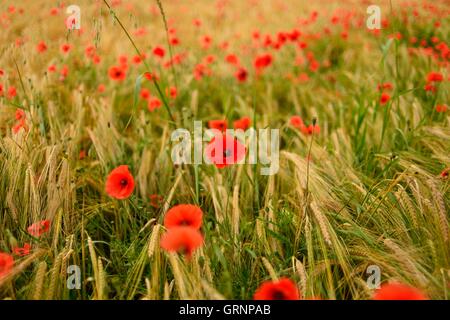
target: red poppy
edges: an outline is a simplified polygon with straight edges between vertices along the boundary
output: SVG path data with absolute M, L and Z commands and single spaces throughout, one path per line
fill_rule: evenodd
M 108 72 L 109 76 L 112 80 L 119 81 L 121 81 L 125 80 L 126 76 L 126 74 L 123 68 L 123 67 L 112 66 L 109 70 Z
M 297 288 L 294 282 L 287 278 L 282 278 L 277 281 L 267 281 L 262 284 L 256 291 L 254 295 L 255 300 L 299 300 L 299 293 Z
M 99 84 L 97 88 L 97 90 L 99 93 L 103 93 L 105 90 L 105 85 L 103 84 Z
M 202 246 L 203 242 L 203 237 L 199 231 L 194 228 L 186 226 L 177 226 L 169 229 L 162 237 L 160 243 L 161 247 L 166 250 L 170 252 L 176 252 L 184 254 L 189 260 L 194 250 Z
M 71 45 L 69 44 L 63 44 L 62 46 L 61 44 L 61 49 L 62 53 L 66 53 L 65 54 L 69 52 L 71 49 Z
M 24 120 L 22 120 L 20 121 L 14 125 L 12 129 L 13 131 L 13 133 L 17 134 L 22 128 L 26 131 L 28 128 Z
M 157 194 L 153 194 L 149 196 L 150 200 L 150 205 L 154 207 L 155 208 L 159 208 L 160 206 L 163 202 L 164 198 L 161 196 Z
M 15 115 L 15 119 L 19 121 L 22 120 L 24 120 L 26 116 L 25 111 L 19 108 L 17 109 L 16 110 Z
M 51 64 L 48 68 L 48 72 L 52 73 L 56 71 L 56 66 L 52 64 L 52 66 Z
M 166 91 L 170 97 L 170 98 L 175 99 L 177 96 L 177 88 L 173 86 L 172 86 L 166 90 Z
M 88 45 L 85 49 L 85 53 L 88 58 L 92 58 L 94 56 L 96 48 L 92 45 Z
M 79 160 L 83 160 L 86 156 L 86 151 L 82 149 L 81 151 L 80 149 L 79 156 Z
M 148 108 L 151 112 L 155 110 L 155 109 L 159 109 L 162 105 L 162 103 L 160 99 L 156 97 L 150 97 L 148 101 Z
M 208 49 L 211 45 L 212 43 L 212 39 L 209 35 L 205 35 L 201 37 L 201 44 L 204 49 Z
M 134 189 L 135 184 L 134 179 L 129 170 L 127 165 L 120 165 L 120 166 L 112 170 L 108 176 L 106 182 L 106 191 L 108 195 L 114 198 L 119 199 L 125 199 L 129 197 L 132 193 Z
M 317 124 L 311 124 L 308 126 L 303 125 L 301 128 L 302 133 L 309 135 L 316 133 L 316 134 L 320 133 L 320 126 Z
M 424 86 L 424 90 L 427 91 L 436 92 L 436 88 L 433 84 L 429 83 L 428 83 Z
M 427 296 L 418 289 L 404 284 L 398 283 L 391 283 L 382 285 L 380 289 L 375 292 L 373 299 L 376 300 L 428 300 Z
M 37 48 L 36 46 L 37 51 L 41 53 L 46 51 L 47 50 L 47 46 L 44 41 L 42 41 L 38 43 Z
M 118 58 L 119 64 L 123 67 L 127 66 L 128 62 L 128 57 L 125 55 L 120 55 Z
M 427 82 L 439 82 L 443 81 L 443 75 L 441 73 L 437 72 L 430 72 L 427 76 Z
M 301 129 L 304 125 L 302 118 L 299 116 L 295 115 L 290 118 L 290 124 L 296 128 Z
M 140 93 L 140 97 L 145 100 L 149 99 L 151 95 L 149 90 L 145 88 L 142 88 Z
M 225 61 L 230 64 L 235 65 L 239 65 L 239 61 L 238 57 L 234 54 L 229 54 L 225 57 Z
M 235 75 L 236 79 L 240 82 L 245 82 L 248 76 L 248 73 L 246 69 L 241 67 L 240 68 L 239 67 L 235 73 Z
M 273 58 L 271 54 L 262 54 L 264 55 L 257 56 L 254 61 L 254 67 L 257 69 L 262 69 L 267 67 L 270 66 L 273 60 Z
M 10 99 L 12 99 L 17 96 L 17 91 L 15 87 L 12 86 L 8 88 L 7 97 Z
M 201 227 L 203 214 L 202 210 L 197 206 L 189 204 L 181 204 L 176 206 L 175 206 L 168 210 L 165 216 L 164 221 L 164 226 L 168 229 L 175 227 L 188 226 L 198 230 Z
M 6 253 L 0 252 L 0 278 L 7 275 L 12 268 L 14 264 L 14 258 L 10 255 Z
M 165 56 L 165 52 L 164 48 L 160 47 L 162 46 L 158 46 L 153 49 L 153 54 L 158 57 L 163 58 Z
M 25 256 L 29 254 L 30 254 L 31 245 L 29 243 L 25 243 L 23 247 L 14 247 L 13 249 L 13 253 L 18 256 Z
M 436 105 L 435 109 L 437 113 L 438 112 L 441 113 L 446 112 L 448 108 L 447 106 L 443 104 L 444 105 Z
M 43 234 L 49 231 L 50 227 L 50 221 L 48 220 L 43 220 L 38 222 L 37 222 L 28 227 L 27 231 L 28 231 L 29 234 L 35 237 L 39 237 Z
M 384 92 L 381 95 L 380 99 L 380 103 L 381 105 L 385 105 L 390 99 L 390 95 L 388 93 Z
M 380 84 L 377 87 L 377 88 L 379 91 L 384 90 L 392 90 L 393 88 L 393 84 L 389 82 L 384 83 Z
M 236 129 L 241 129 L 245 131 L 246 130 L 249 128 L 251 121 L 249 117 L 244 117 L 242 118 L 237 120 L 233 122 L 235 130 Z
M 145 72 L 144 75 L 147 80 L 152 81 L 154 79 L 158 80 L 159 79 L 157 75 L 153 73 L 149 72 Z
M 222 168 L 232 164 L 238 163 L 240 161 L 244 158 L 246 153 L 246 149 L 244 145 L 240 143 L 238 139 L 237 139 L 232 136 L 224 134 L 225 135 L 220 134 L 215 136 L 210 142 L 207 146 L 205 150 L 206 155 L 210 162 L 214 164 L 218 168 Z
M 225 131 L 227 128 L 227 121 L 225 120 L 210 120 L 208 123 L 209 128 L 212 129 L 216 129 L 221 131 Z

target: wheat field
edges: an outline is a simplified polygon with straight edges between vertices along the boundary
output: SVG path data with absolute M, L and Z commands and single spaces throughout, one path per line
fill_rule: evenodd
M 19 1 L 0 1 L 0 299 L 253 299 L 261 284 L 286 278 L 295 284 L 299 299 L 372 299 L 377 289 L 368 286 L 369 266 L 380 269 L 380 284 L 398 282 L 415 288 L 430 299 L 450 299 L 449 184 L 448 174 L 450 165 L 449 63 L 450 5 L 447 1 L 373 1 L 381 7 L 381 29 L 371 30 L 366 26 L 368 1 L 188 0 L 139 1 L 135 0 Z M 279 168 L 275 174 L 261 175 L 261 163 L 234 164 L 222 167 L 212 164 L 174 164 L 172 132 L 182 127 L 192 132 L 195 119 L 205 127 L 225 124 L 230 128 L 243 118 L 245 127 L 278 129 L 279 135 Z M 181 250 L 170 250 L 161 240 L 171 231 L 164 222 L 168 211 L 181 203 L 201 208 L 202 220 L 195 234 L 200 240 L 190 254 L 184 254 L 195 241 L 180 245 Z M 106 185 L 116 168 L 127 168 L 127 195 L 118 195 Z M 80 29 L 67 27 L 67 5 L 80 6 Z M 80 273 L 77 289 L 70 286 L 73 267 Z

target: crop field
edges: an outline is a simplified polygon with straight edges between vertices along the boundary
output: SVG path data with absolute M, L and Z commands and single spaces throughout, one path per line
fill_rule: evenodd
M 450 236 L 449 227 L 450 117 L 449 104 L 450 62 L 450 2 L 445 0 L 426 1 L 292 0 L 95 0 L 52 1 L 42 0 L 0 1 L 0 299 L 70 300 L 287 299 L 359 300 L 372 299 L 450 299 Z

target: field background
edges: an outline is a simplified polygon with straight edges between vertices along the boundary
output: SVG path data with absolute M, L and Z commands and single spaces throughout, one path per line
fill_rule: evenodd
M 379 265 L 383 282 L 395 280 L 418 287 L 434 300 L 450 298 L 449 183 L 440 173 L 450 166 L 450 112 L 436 112 L 436 105 L 448 104 L 449 55 L 435 58 L 424 49 L 449 40 L 449 3 L 445 1 L 374 1 L 382 7 L 382 19 L 389 22 L 377 35 L 365 27 L 367 1 L 171 0 L 162 1 L 168 28 L 175 28 L 180 44 L 172 47 L 172 55 L 183 55 L 183 61 L 172 68 L 163 66 L 169 57 L 165 25 L 156 1 L 120 1 L 112 8 L 151 68 L 130 62 L 137 51 L 103 1 L 72 1 L 81 7 L 81 31 L 68 32 L 64 24 L 65 6 L 50 14 L 61 2 L 37 0 L 1 1 L 0 6 L 0 68 L 4 73 L 0 80 L 5 90 L 14 85 L 18 92 L 14 98 L 0 97 L 0 252 L 11 252 L 13 245 L 33 244 L 31 254 L 16 258 L 14 270 L 0 281 L 0 298 L 23 299 L 250 299 L 261 282 L 283 276 L 295 280 L 303 298 L 342 299 L 369 299 L 374 292 L 366 286 L 367 266 Z M 191 128 L 193 120 L 228 119 L 230 127 L 233 120 L 248 116 L 256 128 L 279 128 L 281 133 L 280 170 L 275 176 L 260 176 L 259 165 L 238 165 L 220 169 L 206 165 L 172 165 L 170 134 L 176 128 Z M 167 254 L 158 245 L 165 211 L 178 203 L 197 203 L 204 211 L 204 245 L 189 262 L 181 256 Z M 105 193 L 105 180 L 109 172 L 120 164 L 128 164 L 136 182 L 135 193 L 127 200 L 114 200 Z M 155 98 L 159 95 L 153 83 L 140 76 L 147 71 L 158 74 L 162 93 L 170 86 L 177 86 L 177 99 L 166 98 L 175 121 L 171 120 L 165 107 L 150 112 L 139 94 L 139 88 L 147 88 Z M 251 37 L 256 30 L 277 40 L 277 33 L 296 29 L 303 35 L 278 49 L 262 45 Z M 117 64 L 120 55 L 129 57 L 126 79 L 119 83 L 108 78 L 108 68 Z M 288 123 L 292 115 L 300 115 L 307 124 L 316 119 L 321 133 L 306 135 Z M 82 272 L 82 290 L 68 290 L 66 284 L 68 265 L 79 265 Z M 235 68 L 223 60 L 228 53 L 236 53 L 249 75 L 242 84 L 234 78 Z M 50 232 L 36 240 L 25 232 L 30 224 L 43 219 L 51 220 Z M 195 80 L 193 69 L 209 55 L 215 56 L 210 75 Z M 274 62 L 257 76 L 252 63 L 256 55 L 269 52 Z M 435 93 L 424 91 L 428 72 L 441 72 L 444 76 Z M 27 128 L 13 134 L 16 108 L 25 110 Z M 378 84 L 392 82 L 389 102 L 381 106 Z M 94 64 L 84 51 L 92 44 L 101 60 Z M 160 60 L 151 53 L 155 45 L 166 48 L 166 56 Z M 149 197 L 155 193 L 164 199 L 158 207 L 151 206 Z M 203 48 L 200 38 L 208 34 L 213 41 L 209 49 Z M 312 53 L 320 67 L 313 71 L 307 58 Z M 73 47 L 68 54 L 61 53 L 60 46 L 66 42 Z M 48 49 L 40 54 L 35 47 L 42 40 Z M 193 18 L 202 20 L 200 28 L 193 25 Z M 61 79 L 62 66 L 67 66 L 67 75 Z M 411 44 L 410 37 L 418 37 L 418 43 Z M 46 70 L 53 63 L 56 73 Z M 227 49 L 221 48 L 224 41 L 230 43 Z M 389 36 L 401 32 L 401 39 Z

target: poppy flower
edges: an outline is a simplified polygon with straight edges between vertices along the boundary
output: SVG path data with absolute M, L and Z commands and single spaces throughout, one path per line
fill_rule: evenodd
M 25 256 L 29 254 L 30 254 L 31 245 L 29 243 L 25 243 L 23 247 L 14 247 L 13 249 L 13 253 L 18 256 Z
M 251 121 L 249 117 L 243 117 L 243 118 L 236 120 L 233 124 L 235 129 L 241 129 L 245 131 L 246 130 L 249 128 Z
M 92 58 L 94 56 L 96 48 L 92 45 L 88 45 L 85 49 L 85 54 L 88 58 Z
M 106 89 L 104 84 L 99 84 L 97 88 L 97 90 L 99 93 L 103 93 L 105 90 Z
M 320 133 L 320 126 L 317 124 L 310 124 L 309 126 L 303 125 L 301 128 L 302 133 L 308 135 L 312 135 L 310 134 L 316 133 L 316 134 Z
M 17 121 L 24 120 L 26 116 L 25 111 L 19 108 L 18 108 L 15 113 L 15 118 Z
M 212 129 L 220 130 L 221 131 L 225 131 L 227 128 L 227 121 L 225 120 L 210 120 L 208 123 L 209 128 Z
M 8 274 L 9 272 L 12 268 L 14 264 L 14 258 L 10 255 L 6 253 L 0 252 L 0 278 Z
M 427 83 L 424 87 L 424 90 L 427 91 L 432 92 L 436 92 L 436 87 L 432 84 L 431 83 Z
M 239 61 L 238 57 L 234 54 L 229 54 L 225 57 L 225 61 L 230 64 L 235 65 L 239 65 Z
M 164 198 L 160 195 L 157 194 L 153 194 L 149 196 L 150 200 L 150 205 L 155 208 L 159 208 L 160 206 L 163 202 Z
M 387 83 L 378 84 L 377 88 L 379 91 L 384 90 L 392 90 L 393 88 L 393 84 L 389 82 L 385 82 Z
M 82 149 L 81 151 L 80 149 L 79 156 L 79 160 L 83 160 L 86 156 L 86 151 Z
M 150 97 L 148 101 L 148 108 L 151 112 L 155 110 L 155 109 L 159 109 L 162 105 L 162 103 L 160 99 L 156 97 Z
M 160 47 L 162 46 L 158 46 L 153 49 L 153 54 L 158 57 L 163 58 L 165 56 L 165 52 L 164 48 Z
M 290 118 L 290 124 L 296 128 L 301 129 L 304 125 L 302 118 L 299 116 L 295 115 Z
M 176 37 L 170 37 L 169 41 L 172 46 L 175 46 L 180 44 L 180 40 Z
M 132 193 L 134 189 L 135 184 L 134 179 L 129 170 L 127 165 L 121 165 L 111 171 L 107 178 L 106 183 L 106 191 L 108 195 L 114 198 L 119 199 L 125 199 L 129 197 Z
M 246 153 L 246 149 L 244 145 L 239 142 L 239 140 L 230 135 L 224 134 L 225 135 L 220 134 L 215 136 L 210 142 L 205 149 L 205 153 L 209 161 L 214 164 L 218 168 L 222 168 L 227 166 L 233 164 L 237 163 L 244 158 Z
M 211 46 L 212 42 L 212 38 L 209 35 L 205 35 L 201 37 L 201 44 L 203 48 L 203 49 L 207 49 Z
M 35 237 L 39 237 L 43 234 L 49 231 L 50 227 L 50 221 L 48 220 L 43 220 L 38 222 L 37 222 L 28 227 L 27 231 L 28 231 L 29 234 Z
M 140 97 L 145 100 L 149 99 L 151 95 L 149 90 L 145 88 L 142 88 L 140 92 Z
M 145 71 L 144 76 L 145 78 L 150 81 L 153 81 L 153 79 L 158 80 L 159 80 L 159 78 L 157 74 L 156 73 L 146 72 Z
M 49 73 L 52 73 L 56 71 L 56 66 L 52 64 L 52 65 L 49 66 L 47 70 L 48 70 Z
M 430 72 L 427 76 L 427 82 L 439 82 L 443 81 L 443 75 L 441 73 L 437 72 Z
M 425 294 L 418 289 L 414 287 L 399 283 L 390 283 L 382 285 L 380 289 L 378 289 L 374 295 L 373 299 L 376 300 L 428 300 Z
M 26 125 L 25 120 L 22 120 L 20 121 L 14 125 L 12 129 L 13 131 L 13 133 L 17 134 L 22 128 L 26 131 L 28 129 Z
M 257 69 L 262 69 L 267 67 L 271 65 L 273 60 L 273 58 L 271 54 L 262 54 L 264 55 L 257 56 L 254 61 L 254 67 Z
M 297 288 L 294 282 L 287 278 L 282 278 L 277 281 L 267 281 L 262 284 L 256 291 L 254 295 L 254 300 L 299 300 L 299 293 Z
M 177 88 L 173 86 L 172 86 L 166 90 L 166 93 L 171 97 L 169 98 L 175 99 L 177 96 Z
M 47 46 L 44 41 L 40 41 L 42 42 L 39 42 L 36 48 L 39 53 L 45 52 L 47 50 Z
M 246 69 L 241 67 L 239 68 L 238 68 L 234 75 L 236 79 L 240 82 L 245 82 L 248 76 L 248 73 Z
M 440 174 L 440 177 L 444 179 L 447 179 L 449 175 L 450 168 L 446 168 L 448 169 L 444 169 Z
M 436 105 L 435 109 L 436 111 L 437 112 L 442 113 L 447 111 L 447 109 L 448 109 L 446 105 Z
M 62 53 L 67 54 L 71 49 L 71 45 L 69 44 L 63 44 L 62 46 L 61 44 L 61 49 Z
M 188 226 L 198 230 L 201 227 L 203 214 L 202 210 L 197 206 L 189 204 L 182 204 L 175 206 L 168 210 L 165 216 L 164 221 L 164 226 L 168 229 L 175 227 L 184 226 Z
M 17 91 L 15 87 L 12 86 L 8 88 L 8 90 L 7 95 L 9 99 L 12 99 L 17 96 Z
M 380 99 L 380 103 L 381 105 L 385 105 L 390 99 L 390 95 L 388 93 L 384 92 L 381 95 Z
M 162 237 L 160 243 L 161 247 L 165 250 L 172 252 L 176 252 L 184 254 L 188 260 L 192 255 L 193 251 L 203 245 L 203 237 L 201 233 L 196 229 L 191 227 L 185 226 L 177 226 L 169 229 Z
M 109 76 L 112 80 L 118 81 L 122 81 L 125 80 L 126 76 L 126 74 L 123 68 L 122 67 L 112 66 L 109 70 L 108 72 Z

